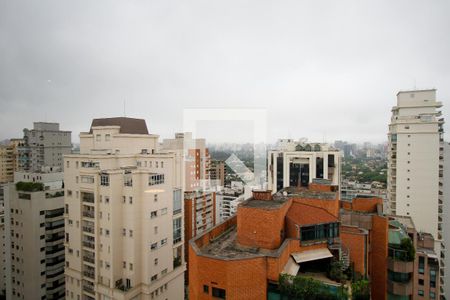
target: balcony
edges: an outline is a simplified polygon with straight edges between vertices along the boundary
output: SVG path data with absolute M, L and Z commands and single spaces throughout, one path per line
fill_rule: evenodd
M 414 262 L 412 261 L 403 261 L 394 259 L 391 257 L 389 257 L 388 260 L 388 269 L 395 272 L 404 273 L 412 273 L 414 269 Z
M 85 203 L 92 204 L 94 203 L 94 194 L 90 193 L 81 193 L 81 197 L 83 202 Z
M 91 241 L 83 241 L 82 244 L 83 246 L 91 249 L 95 249 L 95 242 Z
M 84 216 L 82 217 L 94 218 L 95 215 L 93 211 L 83 211 L 82 215 Z
M 89 278 L 94 279 L 95 279 L 95 272 L 86 270 L 84 272 L 83 270 L 83 275 Z
M 387 288 L 389 293 L 391 293 L 397 295 L 405 296 L 412 295 L 413 293 L 413 287 L 411 281 L 406 283 L 401 283 L 389 280 L 388 281 Z

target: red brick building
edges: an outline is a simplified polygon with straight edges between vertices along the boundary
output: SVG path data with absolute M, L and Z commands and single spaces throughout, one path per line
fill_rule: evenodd
M 272 196 L 270 191 L 253 193 L 253 197 L 240 205 L 236 216 L 222 223 L 200 236 L 191 240 L 189 244 L 189 298 L 194 299 L 214 299 L 218 298 L 237 299 L 267 299 L 268 285 L 277 283 L 280 273 L 286 273 L 294 275 L 303 274 L 317 278 L 327 284 L 339 286 L 337 282 L 327 279 L 319 269 L 330 264 L 332 259 L 339 259 L 342 255 L 339 237 L 339 198 L 335 187 L 327 187 L 311 185 L 308 189 L 288 188 Z

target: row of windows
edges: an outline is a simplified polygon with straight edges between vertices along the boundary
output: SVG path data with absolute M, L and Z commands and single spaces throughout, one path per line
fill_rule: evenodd
M 153 174 L 149 176 L 149 180 L 148 185 L 150 186 L 154 185 L 163 184 L 164 182 L 164 174 Z
M 166 238 L 163 239 L 159 242 L 161 243 L 156 242 L 151 244 L 150 247 L 151 251 L 156 250 L 161 247 L 167 244 L 168 239 Z M 158 246 L 159 244 L 159 248 Z
M 100 134 L 96 134 L 96 142 L 101 142 L 102 140 L 102 135 Z M 109 134 L 105 134 L 104 136 L 104 140 L 106 141 L 110 141 L 111 137 L 111 135 Z
M 305 226 L 300 228 L 300 240 L 303 241 L 307 241 L 320 240 L 338 237 L 339 235 L 339 223 L 327 223 L 329 224 L 324 224 L 309 226 Z
M 160 294 L 161 294 L 166 291 L 167 291 L 168 287 L 168 284 L 167 283 L 162 286 L 158 288 L 152 292 L 151 293 L 151 299 L 153 299 Z
M 155 168 L 160 168 L 158 167 L 164 168 L 164 161 L 147 161 L 138 161 L 137 164 L 138 167 L 147 167 L 152 168 L 153 166 L 153 162 Z

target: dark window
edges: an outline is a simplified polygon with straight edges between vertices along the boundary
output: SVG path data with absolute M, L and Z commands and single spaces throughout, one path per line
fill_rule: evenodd
M 419 281 L 419 285 L 424 285 L 424 280 L 423 279 L 419 279 L 418 283 Z
M 402 283 L 408 283 L 411 279 L 411 273 L 405 273 L 395 272 L 388 270 L 388 279 L 395 282 Z
M 435 288 L 436 286 L 436 270 L 432 269 L 430 271 L 430 287 L 431 287 Z
M 323 224 L 311 226 L 306 226 L 301 228 L 301 241 L 320 240 L 322 240 L 330 238 L 334 238 L 339 236 L 339 224 L 337 223 L 330 223 L 328 224 Z
M 419 259 L 419 274 L 424 274 L 424 263 L 425 261 L 423 256 L 420 256 Z
M 213 287 L 212 290 L 212 296 L 220 299 L 226 299 L 226 291 L 223 289 Z
M 207 285 L 203 285 L 203 292 L 207 294 L 209 294 L 209 286 Z

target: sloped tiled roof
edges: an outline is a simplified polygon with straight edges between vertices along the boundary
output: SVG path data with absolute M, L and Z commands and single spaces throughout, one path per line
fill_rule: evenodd
M 117 117 L 113 118 L 103 118 L 93 119 L 90 129 L 89 133 L 93 133 L 92 128 L 99 126 L 120 126 L 120 133 L 127 134 L 148 134 L 148 130 L 144 119 L 139 119 L 124 117 Z

